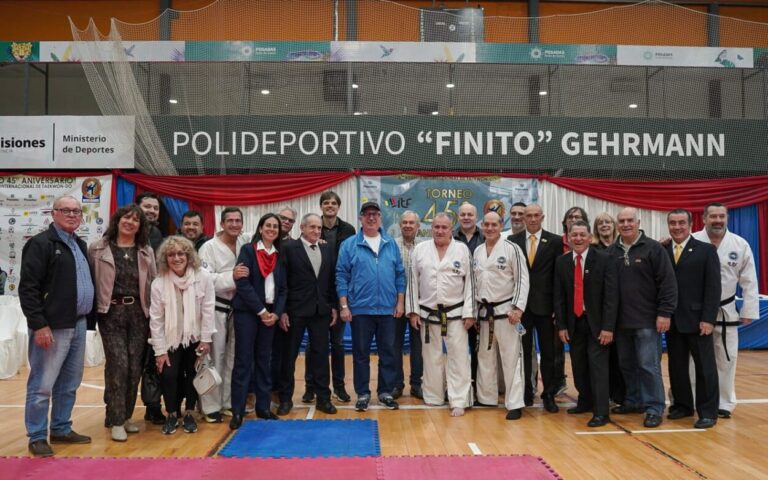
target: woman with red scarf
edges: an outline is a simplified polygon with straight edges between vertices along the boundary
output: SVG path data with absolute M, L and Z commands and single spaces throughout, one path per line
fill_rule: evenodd
M 280 220 L 277 215 L 270 213 L 261 217 L 252 241 L 241 248 L 237 262 L 249 268 L 249 276 L 236 280 L 237 292 L 232 302 L 234 314 L 235 360 L 232 375 L 232 390 L 231 394 L 233 415 L 229 425 L 231 429 L 236 430 L 241 426 L 245 412 L 246 398 L 251 377 L 255 380 L 256 414 L 259 418 L 273 420 L 278 418 L 270 409 L 270 394 L 271 390 L 270 361 L 275 324 L 285 309 L 287 294 L 286 269 L 280 257 Z

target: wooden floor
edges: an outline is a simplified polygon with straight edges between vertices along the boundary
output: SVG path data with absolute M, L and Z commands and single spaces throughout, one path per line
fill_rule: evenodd
M 399 411 L 387 411 L 374 408 L 363 414 L 355 412 L 352 404 L 342 405 L 335 418 L 370 418 L 378 420 L 382 455 L 505 454 L 532 454 L 541 457 L 566 479 L 573 478 L 768 479 L 768 461 L 765 438 L 768 427 L 768 351 L 740 352 L 737 380 L 737 394 L 741 403 L 730 420 L 722 420 L 711 430 L 694 430 L 692 417 L 675 421 L 665 420 L 660 429 L 643 429 L 642 415 L 612 416 L 612 424 L 596 429 L 585 427 L 590 415 L 567 415 L 564 408 L 557 414 L 548 414 L 539 404 L 525 410 L 521 421 L 506 422 L 504 409 L 472 408 L 463 418 L 450 418 L 447 408 L 427 408 L 407 395 L 401 398 Z M 141 424 L 141 432 L 130 436 L 126 443 L 112 442 L 109 429 L 104 428 L 103 368 L 86 368 L 73 416 L 75 431 L 94 437 L 91 445 L 53 446 L 57 456 L 104 457 L 201 457 L 213 455 L 230 434 L 227 424 L 202 424 L 196 434 L 186 434 L 180 429 L 175 435 L 163 436 L 159 427 L 143 424 L 144 407 L 138 407 L 134 416 Z M 27 456 L 27 441 L 23 424 L 26 371 L 0 383 L 0 456 Z M 300 403 L 304 382 L 297 381 L 295 402 L 297 406 L 288 418 L 331 418 Z M 567 393 L 557 398 L 562 408 L 572 404 L 576 392 L 571 384 Z M 347 357 L 348 388 L 351 392 L 351 359 Z

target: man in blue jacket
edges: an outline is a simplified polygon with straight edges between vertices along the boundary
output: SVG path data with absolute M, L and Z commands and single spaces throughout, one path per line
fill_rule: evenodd
M 404 300 L 406 285 L 405 273 L 399 250 L 394 240 L 383 232 L 381 225 L 381 211 L 377 202 L 365 202 L 360 210 L 361 231 L 346 240 L 341 244 L 336 267 L 336 282 L 341 320 L 351 322 L 352 338 L 354 387 L 358 397 L 355 409 L 362 412 L 367 410 L 370 400 L 370 347 L 375 334 L 379 359 L 379 377 L 377 389 L 379 404 L 394 411 L 398 406 L 391 394 L 394 386 L 396 371 L 395 367 L 394 346 L 396 323 L 394 318 L 400 318 L 404 313 Z

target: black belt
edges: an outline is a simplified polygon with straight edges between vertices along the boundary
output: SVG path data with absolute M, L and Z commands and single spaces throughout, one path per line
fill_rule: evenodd
M 215 299 L 215 311 L 226 313 L 231 313 L 232 309 L 232 300 L 217 296 Z
M 135 303 L 137 299 L 133 296 L 113 296 L 110 302 L 111 305 L 131 305 Z
M 496 315 L 494 309 L 497 306 L 512 301 L 514 297 L 512 297 L 496 302 L 488 302 L 484 297 L 479 304 L 479 309 L 485 309 L 485 316 L 482 317 L 478 316 L 479 321 L 489 321 L 489 333 L 487 349 L 491 350 L 494 338 L 494 326 L 495 322 L 494 320 L 507 318 L 507 314 Z M 478 334 L 475 347 L 475 351 L 479 350 L 479 336 Z
M 421 317 L 424 322 L 427 323 L 437 324 L 441 325 L 441 336 L 444 337 L 447 335 L 447 320 L 458 320 L 462 318 L 462 315 L 448 317 L 447 313 L 458 308 L 463 306 L 464 302 L 463 301 L 447 307 L 441 304 L 437 305 L 437 309 L 433 309 L 426 307 L 423 305 L 419 305 L 420 308 L 428 313 L 428 317 Z M 429 343 L 430 340 L 428 324 L 425 333 L 425 343 Z M 439 320 L 430 320 L 430 316 L 437 316 Z
M 737 321 L 728 321 L 722 320 L 715 323 L 722 327 L 721 332 L 721 338 L 723 346 L 727 361 L 731 362 L 730 361 L 730 357 L 728 351 L 726 342 L 727 334 L 727 327 L 739 326 L 741 322 Z M 736 295 L 734 295 L 726 299 L 720 301 L 720 310 L 722 314 L 722 318 L 725 319 L 726 317 L 726 313 L 723 307 L 735 301 Z

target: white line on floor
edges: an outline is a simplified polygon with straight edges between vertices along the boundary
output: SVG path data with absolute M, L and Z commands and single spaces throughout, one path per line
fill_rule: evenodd
M 308 412 L 305 418 L 308 420 L 309 420 L 313 419 L 316 411 L 316 407 L 313 405 L 309 407 Z
M 103 386 L 82 382 L 81 385 L 82 386 L 86 387 L 100 390 L 104 390 L 106 388 Z
M 738 401 L 737 399 L 737 404 L 763 404 L 768 403 L 768 399 L 739 399 Z
M 576 431 L 578 432 L 573 432 L 577 435 L 619 435 L 626 434 L 626 432 L 622 431 Z
M 483 455 L 481 450 L 479 448 L 476 443 L 469 442 L 468 445 L 474 456 L 475 455 Z
M 639 430 L 631 431 L 631 433 L 636 434 L 643 434 L 664 433 L 697 433 L 706 432 L 706 429 L 663 429 L 659 430 L 653 429 L 649 429 L 647 430 Z

